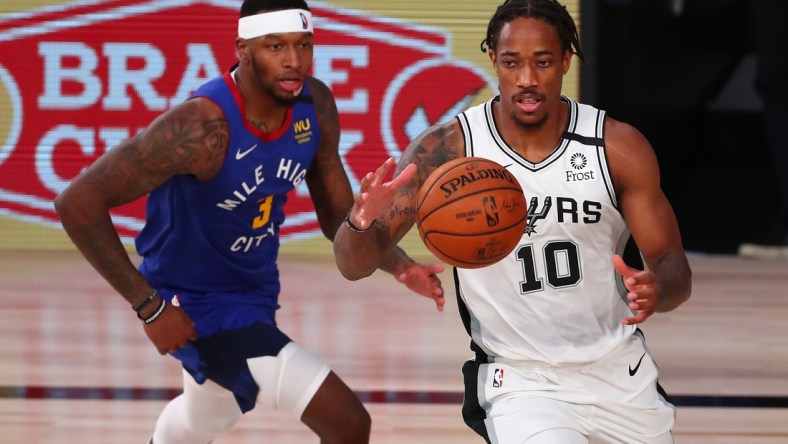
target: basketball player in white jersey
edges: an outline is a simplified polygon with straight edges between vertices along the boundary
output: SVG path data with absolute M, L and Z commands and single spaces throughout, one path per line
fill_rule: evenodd
M 500 262 L 478 269 L 454 269 L 459 307 L 475 356 L 463 366 L 466 387 L 463 414 L 466 423 L 489 443 L 569 444 L 592 443 L 671 443 L 675 409 L 658 385 L 658 372 L 637 326 L 656 312 L 669 312 L 690 298 L 691 272 L 671 205 L 660 188 L 658 165 L 653 148 L 638 130 L 561 94 L 563 76 L 568 72 L 573 54 L 582 59 L 576 27 L 566 8 L 553 0 L 506 0 L 492 16 L 481 48 L 487 51 L 499 81 L 500 95 L 464 112 L 451 121 L 431 127 L 405 149 L 392 181 L 384 182 L 394 163 L 393 159 L 366 176 L 334 244 L 337 266 L 347 279 L 361 279 L 385 264 L 381 259 L 415 223 L 417 193 L 425 178 L 438 166 L 457 157 L 474 156 L 492 159 L 505 166 L 521 182 L 528 204 L 528 222 L 517 248 Z M 631 234 L 647 267 L 644 271 L 628 266 L 620 256 Z M 420 276 L 423 295 L 438 294 L 441 285 L 435 276 Z

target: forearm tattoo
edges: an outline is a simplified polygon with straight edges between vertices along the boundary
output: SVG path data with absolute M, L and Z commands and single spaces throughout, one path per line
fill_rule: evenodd
M 409 202 L 410 206 L 396 205 L 387 217 L 393 219 L 405 218 L 409 221 L 415 221 L 416 216 L 417 194 L 429 175 L 437 168 L 450 160 L 457 158 L 462 154 L 462 147 L 459 141 L 458 130 L 451 125 L 441 125 L 424 135 L 415 145 L 410 147 L 403 155 L 403 159 L 400 163 L 400 167 L 404 168 L 408 163 L 416 163 L 418 172 L 410 182 L 400 189 L 399 195 L 404 198 L 400 202 Z

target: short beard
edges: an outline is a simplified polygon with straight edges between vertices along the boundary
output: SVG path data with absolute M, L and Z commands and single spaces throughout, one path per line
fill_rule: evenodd
M 291 106 L 296 103 L 299 99 L 300 96 L 296 96 L 285 98 L 274 95 L 273 91 L 272 90 L 270 91 L 274 99 L 275 103 L 279 106 L 285 106 L 283 107 Z
M 525 122 L 517 118 L 517 117 L 513 112 L 512 115 L 513 119 L 517 126 L 524 130 L 529 131 L 537 130 L 543 128 L 549 118 L 549 114 L 545 114 L 540 120 L 531 123 Z
M 297 102 L 300 96 L 284 97 L 277 95 L 275 90 L 273 86 L 264 85 L 263 87 L 269 94 L 274 100 L 277 106 L 287 107 L 292 105 Z M 251 65 L 255 78 L 259 79 L 263 77 L 264 72 L 257 64 L 253 57 L 251 59 Z

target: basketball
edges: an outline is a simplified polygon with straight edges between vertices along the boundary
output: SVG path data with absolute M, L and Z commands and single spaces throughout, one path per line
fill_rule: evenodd
M 497 262 L 512 252 L 522 237 L 527 221 L 527 211 L 525 197 L 518 181 L 506 168 L 491 160 L 474 157 L 463 157 L 443 164 L 430 174 L 421 188 L 417 198 L 417 225 L 421 238 L 430 252 L 445 263 L 462 268 L 480 268 Z

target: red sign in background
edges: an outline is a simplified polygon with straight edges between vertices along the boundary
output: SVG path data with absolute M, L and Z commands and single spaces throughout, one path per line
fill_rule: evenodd
M 58 221 L 52 205 L 55 196 L 87 166 L 120 141 L 137 133 L 166 108 L 183 101 L 201 83 L 227 70 L 236 60 L 234 49 L 238 11 L 236 2 L 170 1 L 137 1 L 88 4 L 13 16 L 0 21 L 0 141 L 0 214 L 20 220 L 53 225 Z M 342 128 L 340 151 L 355 190 L 359 178 L 391 156 L 397 157 L 408 142 L 428 126 L 459 113 L 481 89 L 495 87 L 485 73 L 473 64 L 451 59 L 447 32 L 350 10 L 314 6 L 316 47 L 312 74 L 327 83 L 336 97 Z M 284 240 L 307 238 L 320 233 L 305 185 L 289 195 L 287 223 L 281 228 Z M 113 209 L 113 220 L 124 239 L 132 238 L 144 222 L 144 199 Z

